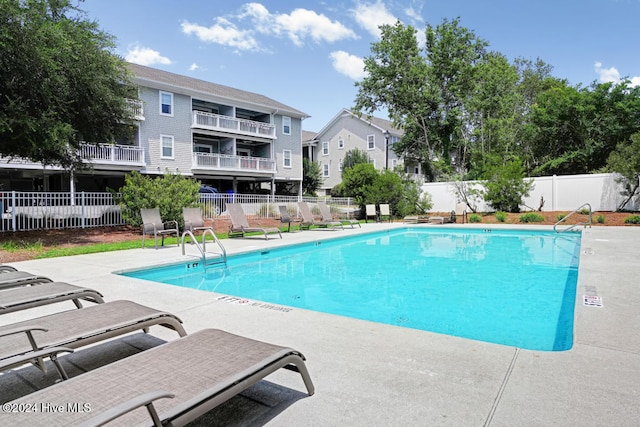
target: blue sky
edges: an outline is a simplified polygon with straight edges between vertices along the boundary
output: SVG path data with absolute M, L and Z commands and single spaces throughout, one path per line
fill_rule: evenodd
M 568 79 L 571 85 L 618 80 L 627 76 L 640 85 L 640 30 L 640 0 L 443 0 L 439 1 L 387 0 L 339 0 L 317 1 L 262 0 L 257 2 L 189 0 L 84 0 L 79 7 L 105 31 L 116 37 L 118 54 L 130 61 L 268 96 L 313 116 L 302 123 L 305 130 L 318 131 L 343 108 L 352 108 L 357 90 L 353 84 L 363 77 L 362 58 L 369 55 L 371 43 L 379 41 L 378 25 L 394 23 L 398 19 L 423 31 L 427 23 L 437 25 L 444 19 L 460 18 L 460 25 L 470 29 L 489 43 L 489 49 L 503 53 L 511 60 L 518 57 L 534 60 L 538 57 L 553 66 L 553 76 Z

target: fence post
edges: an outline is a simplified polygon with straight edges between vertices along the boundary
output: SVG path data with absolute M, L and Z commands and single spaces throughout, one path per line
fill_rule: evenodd
M 15 232 L 17 231 L 17 220 L 15 212 L 16 200 L 16 193 L 14 189 L 11 193 L 12 193 L 12 205 L 11 209 L 12 221 L 12 231 Z
M 81 194 L 81 228 L 85 229 L 85 218 L 86 220 L 85 211 L 85 191 L 82 191 Z

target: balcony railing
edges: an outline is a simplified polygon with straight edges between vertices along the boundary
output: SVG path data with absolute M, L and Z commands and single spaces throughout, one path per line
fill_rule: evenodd
M 221 154 L 199 153 L 193 153 L 193 169 L 224 170 L 237 171 L 247 171 L 271 173 L 276 171 L 276 164 L 275 160 L 267 158 L 240 156 L 225 155 Z
M 126 165 L 124 164 L 139 165 L 144 165 L 145 161 L 144 156 L 144 152 L 141 147 L 110 144 L 82 144 L 80 150 L 81 158 L 92 163 Z
M 127 107 L 130 112 L 135 120 L 141 121 L 145 120 L 144 115 L 144 111 L 143 102 L 139 100 L 127 99 Z
M 236 118 L 198 111 L 193 111 L 192 120 L 192 127 L 196 128 L 212 130 L 218 130 L 243 135 L 255 136 L 275 139 L 275 125 L 268 123 Z

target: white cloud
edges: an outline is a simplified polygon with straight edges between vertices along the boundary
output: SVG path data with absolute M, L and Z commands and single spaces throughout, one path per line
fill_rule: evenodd
M 194 71 L 200 68 L 201 67 L 196 64 L 197 63 L 192 63 L 192 64 L 189 68 L 190 71 Z
M 239 30 L 233 23 L 223 18 L 217 18 L 214 25 L 207 27 L 185 21 L 181 24 L 183 33 L 189 35 L 193 34 L 199 39 L 204 42 L 214 43 L 235 48 L 242 51 L 255 51 L 260 50 L 259 45 L 252 35 L 250 31 Z
M 366 4 L 358 2 L 355 9 L 353 11 L 354 18 L 359 25 L 375 37 L 380 38 L 381 34 L 378 27 L 382 25 L 394 25 L 398 19 L 390 13 L 382 2 L 381 0 L 377 0 L 376 3 L 370 3 Z
M 604 83 L 609 82 L 618 82 L 620 79 L 620 75 L 617 69 L 613 67 L 607 69 L 602 67 L 602 62 L 596 62 L 594 66 L 595 71 L 599 76 L 599 80 Z
M 171 64 L 173 62 L 168 58 L 160 55 L 158 51 L 142 46 L 136 45 L 130 48 L 125 58 L 127 61 L 141 65 L 167 64 Z
M 331 57 L 333 67 L 339 72 L 355 80 L 359 80 L 367 76 L 367 74 L 364 68 L 364 59 L 341 50 L 339 51 L 335 51 L 330 54 L 330 59 Z
M 276 15 L 275 20 L 278 25 L 298 47 L 303 44 L 302 39 L 308 36 L 316 43 L 324 41 L 331 43 L 339 40 L 356 38 L 355 33 L 337 21 L 332 21 L 324 15 L 319 15 L 313 11 L 299 8 L 292 11 L 290 15 L 284 14 Z
M 182 31 L 186 34 L 194 34 L 202 41 L 235 47 L 240 50 L 254 51 L 262 50 L 256 38 L 257 34 L 279 37 L 285 35 L 297 46 L 303 46 L 306 39 L 310 39 L 316 43 L 326 42 L 330 43 L 340 40 L 357 38 L 356 34 L 338 21 L 333 21 L 323 14 L 319 14 L 314 11 L 300 8 L 294 9 L 290 14 L 282 13 L 271 13 L 266 7 L 259 3 L 246 3 L 242 8 L 240 13 L 234 16 L 222 17 L 217 17 L 214 25 L 209 27 L 184 21 L 182 25 Z M 242 29 L 241 23 L 249 25 L 246 29 Z
M 415 23 L 423 23 L 424 21 L 423 17 L 421 16 L 419 11 L 417 11 L 411 6 L 404 9 L 404 12 L 410 20 L 411 20 Z
M 605 83 L 609 82 L 616 83 L 621 82 L 621 76 L 619 72 L 616 67 L 607 68 L 603 68 L 602 63 L 597 61 L 594 65 L 594 70 L 599 76 L 599 81 Z M 634 77 L 628 77 L 628 80 L 630 80 L 630 86 L 634 87 L 636 86 L 640 86 L 640 76 L 636 76 Z

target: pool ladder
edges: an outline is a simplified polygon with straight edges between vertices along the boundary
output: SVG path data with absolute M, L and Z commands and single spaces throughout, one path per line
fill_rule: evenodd
M 560 233 L 572 230 L 573 229 L 582 225 L 586 228 L 587 226 L 591 228 L 592 222 L 592 211 L 590 203 L 584 203 L 584 204 L 575 209 L 564 217 L 554 224 L 553 228 L 556 233 Z M 588 208 L 588 221 L 581 222 L 571 225 L 564 229 L 560 230 L 557 229 L 557 226 L 564 222 L 572 215 L 578 212 L 583 210 L 584 208 Z
M 202 244 L 200 245 L 191 231 L 185 230 L 182 235 L 182 255 L 185 255 L 185 238 L 189 236 L 193 244 L 194 242 L 201 255 L 204 268 L 210 265 L 222 264 L 226 265 L 227 261 L 227 257 L 226 250 L 211 228 L 206 228 L 202 234 Z M 208 234 L 212 236 L 214 243 L 217 244 L 221 251 L 220 253 L 212 252 L 218 257 L 207 259 L 206 242 L 206 235 Z

